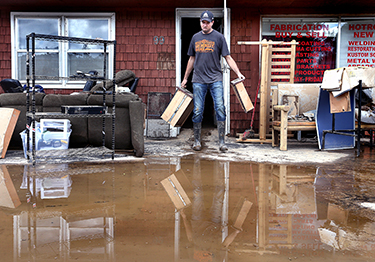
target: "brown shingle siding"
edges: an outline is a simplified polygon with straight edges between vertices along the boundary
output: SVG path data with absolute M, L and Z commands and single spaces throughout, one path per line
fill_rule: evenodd
M 128 69 L 133 71 L 140 80 L 136 92 L 144 102 L 147 102 L 147 92 L 170 92 L 174 94 L 175 86 L 181 84 L 176 82 L 175 23 L 175 8 L 165 10 L 159 9 L 134 9 L 116 8 L 116 36 L 117 44 L 116 71 Z M 259 47 L 238 45 L 237 41 L 259 41 L 259 14 L 250 14 L 248 9 L 232 8 L 231 15 L 231 53 L 246 78 L 244 83 L 253 103 L 255 97 L 259 76 Z M 0 8 L 0 79 L 11 77 L 10 16 L 10 10 Z M 244 131 L 250 127 L 252 111 L 248 113 L 244 113 L 232 89 L 230 94 L 231 108 L 230 114 L 231 120 L 231 134 Z M 254 127 L 258 122 L 258 113 L 255 113 Z M 231 71 L 231 79 L 238 77 Z M 156 41 L 161 39 L 163 36 L 164 42 Z
M 117 40 L 120 35 L 122 40 L 118 42 L 118 46 L 122 46 L 117 50 L 117 55 L 124 58 L 124 62 L 118 64 L 117 71 L 127 69 L 132 70 L 140 80 L 136 92 L 144 102 L 147 102 L 147 92 L 167 92 L 175 81 L 175 45 L 174 10 L 166 11 L 156 10 L 147 10 L 143 11 L 127 9 L 116 12 L 116 23 L 117 27 L 121 26 L 123 28 L 116 28 Z M 158 41 L 161 37 L 165 38 L 163 43 Z
M 259 41 L 259 14 L 251 14 L 245 9 L 232 9 L 231 34 L 231 55 L 235 60 L 242 74 L 244 74 L 246 78 L 244 84 L 249 95 L 254 104 L 259 76 L 259 68 L 258 70 L 259 59 L 258 46 L 240 45 L 237 44 L 238 41 Z M 251 111 L 245 114 L 232 89 L 230 94 L 231 98 L 231 124 L 230 122 L 231 129 L 230 133 L 233 137 L 237 133 L 241 133 L 250 128 L 251 117 L 254 111 Z M 238 78 L 232 71 L 231 75 L 231 79 Z M 258 106 L 256 109 L 256 116 L 258 113 Z M 254 121 L 253 127 L 258 123 Z
M 11 78 L 11 45 L 10 30 L 10 11 L 5 8 L 0 8 L 0 80 L 7 78 Z M 0 92 L 2 92 L 2 90 L 0 87 Z

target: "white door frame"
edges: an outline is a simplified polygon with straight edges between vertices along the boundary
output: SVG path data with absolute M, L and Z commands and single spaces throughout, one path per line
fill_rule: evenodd
M 207 10 L 207 8 L 176 8 L 176 46 L 176 85 L 180 85 L 181 81 L 181 43 L 181 24 L 182 18 L 195 18 L 199 19 L 200 16 L 203 11 Z M 229 133 L 230 127 L 230 73 L 229 66 L 223 61 L 223 75 L 224 97 L 224 102 L 227 114 L 225 128 L 226 134 Z M 223 18 L 224 32 L 224 36 L 227 42 L 230 51 L 230 10 L 231 9 L 227 8 L 227 12 L 224 12 L 224 8 L 208 8 L 213 13 L 215 17 Z

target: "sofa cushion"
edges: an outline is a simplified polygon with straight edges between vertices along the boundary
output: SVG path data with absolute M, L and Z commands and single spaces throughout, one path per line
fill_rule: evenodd
M 0 106 L 3 107 L 9 107 L 13 105 L 17 105 L 26 106 L 27 97 L 27 93 L 4 93 L 0 95 Z M 35 93 L 35 104 L 37 107 L 42 105 L 45 94 L 43 93 Z M 30 105 L 31 103 L 31 99 L 32 95 L 30 93 Z M 39 107 L 38 110 L 40 109 Z

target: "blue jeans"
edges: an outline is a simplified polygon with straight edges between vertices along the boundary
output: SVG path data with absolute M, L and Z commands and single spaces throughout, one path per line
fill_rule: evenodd
M 222 81 L 218 81 L 210 84 L 204 84 L 193 82 L 193 97 L 194 107 L 192 121 L 193 123 L 197 123 L 202 122 L 204 109 L 205 98 L 208 90 L 210 90 L 211 95 L 213 99 L 214 104 L 214 108 L 216 115 L 217 121 L 225 121 L 226 117 L 224 102 L 223 85 Z

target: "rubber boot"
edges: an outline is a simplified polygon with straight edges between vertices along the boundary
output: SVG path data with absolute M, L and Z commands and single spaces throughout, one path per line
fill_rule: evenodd
M 194 143 L 192 147 L 192 149 L 196 151 L 200 151 L 201 149 L 201 122 L 197 123 L 193 123 L 194 139 Z
M 217 125 L 219 140 L 219 150 L 223 152 L 226 152 L 228 149 L 224 142 L 225 138 L 225 121 L 219 121 L 218 120 Z

